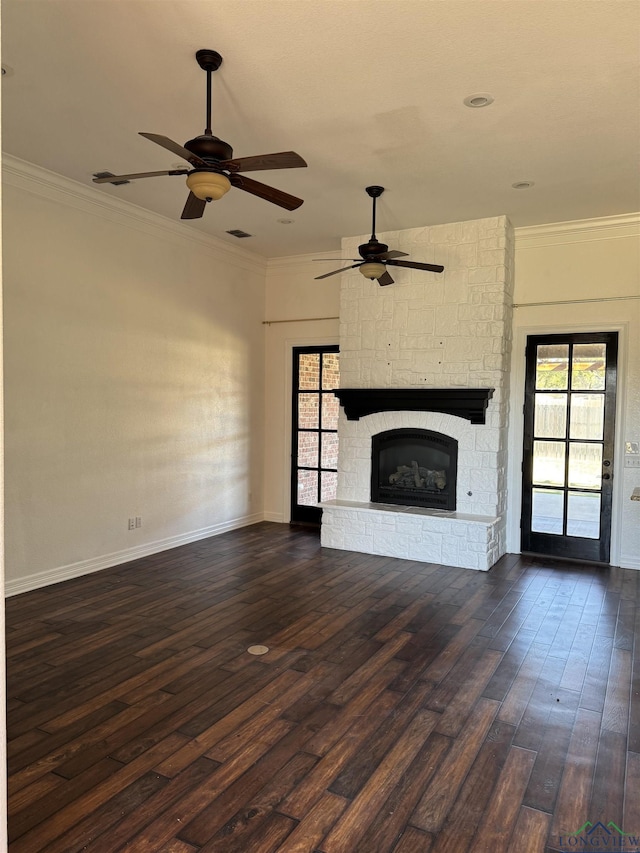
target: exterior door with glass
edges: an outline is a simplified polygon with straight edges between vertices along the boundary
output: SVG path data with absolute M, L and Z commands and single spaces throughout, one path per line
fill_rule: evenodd
M 617 332 L 532 336 L 527 339 L 524 418 L 523 493 L 521 527 L 521 546 L 523 551 L 607 563 L 610 557 L 610 548 L 617 349 Z
M 322 514 L 318 502 L 335 499 L 337 484 L 338 426 L 339 401 L 332 391 L 339 387 L 339 362 L 338 345 L 319 347 L 301 347 L 293 349 L 292 453 L 291 522 L 319 524 Z

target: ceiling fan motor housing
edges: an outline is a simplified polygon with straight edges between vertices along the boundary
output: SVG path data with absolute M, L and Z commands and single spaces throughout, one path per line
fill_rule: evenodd
M 366 244 L 361 244 L 358 248 L 359 253 L 364 260 L 377 258 L 388 251 L 388 245 L 380 243 L 376 240 L 369 240 Z
M 233 149 L 229 144 L 212 135 L 203 134 L 196 137 L 190 140 L 184 144 L 184 148 L 203 160 L 208 161 L 208 160 L 219 161 L 232 159 L 233 155 Z

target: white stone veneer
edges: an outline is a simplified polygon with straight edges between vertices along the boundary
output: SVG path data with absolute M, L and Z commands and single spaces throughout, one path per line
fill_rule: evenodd
M 340 358 L 341 388 L 495 388 L 484 425 L 473 425 L 464 419 L 440 413 L 418 412 L 389 412 L 370 415 L 350 422 L 340 411 L 337 499 L 324 505 L 321 539 L 323 546 L 487 570 L 505 552 L 506 458 L 513 277 L 513 233 L 506 216 L 378 235 L 380 240 L 420 261 L 445 264 L 444 274 L 389 268 L 396 283 L 383 288 L 354 271 L 342 275 L 340 321 Z M 456 513 L 370 503 L 371 437 L 379 432 L 404 427 L 424 428 L 452 436 L 459 441 L 457 504 Z M 343 239 L 343 255 L 350 257 L 365 238 Z

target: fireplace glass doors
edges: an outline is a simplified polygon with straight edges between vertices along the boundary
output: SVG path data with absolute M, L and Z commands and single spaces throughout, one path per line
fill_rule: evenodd
M 458 444 L 456 440 L 436 432 L 420 429 L 398 429 L 376 434 L 372 439 L 371 502 L 422 507 L 452 511 L 456 509 L 456 487 Z

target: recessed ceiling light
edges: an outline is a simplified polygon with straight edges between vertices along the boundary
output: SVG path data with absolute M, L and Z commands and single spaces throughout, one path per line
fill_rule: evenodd
M 14 73 L 13 69 L 9 66 L 3 63 L 1 67 L 1 70 L 2 76 L 12 76 Z
M 523 190 L 528 189 L 534 186 L 534 181 L 519 181 L 512 184 L 512 188 L 519 190 Z
M 295 220 L 288 218 L 280 218 L 276 221 L 279 223 L 285 225 L 293 224 Z
M 494 99 L 492 95 L 485 93 L 476 93 L 466 97 L 463 102 L 467 106 L 473 108 L 478 108 L 485 107 L 493 103 Z

